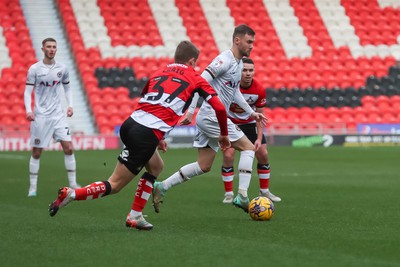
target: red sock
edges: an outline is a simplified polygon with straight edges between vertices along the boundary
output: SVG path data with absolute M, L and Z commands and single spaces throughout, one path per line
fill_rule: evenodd
M 147 180 L 142 177 L 142 178 L 139 179 L 138 184 L 135 195 L 134 200 L 132 204 L 132 210 L 139 212 L 142 212 L 152 192 L 154 181 L 153 183 Z
M 269 179 L 264 179 L 260 178 L 259 181 L 260 186 L 260 190 L 264 189 L 268 189 L 269 187 Z
M 224 184 L 225 192 L 233 192 L 233 184 L 234 172 L 234 168 L 232 167 L 222 167 L 221 170 L 222 179 Z
M 268 164 L 257 164 L 257 170 L 259 178 L 260 190 L 264 189 L 268 189 L 269 187 L 270 169 L 270 165 Z
M 75 200 L 84 200 L 97 199 L 97 198 L 105 196 L 109 194 L 111 190 L 111 186 L 110 186 L 109 182 L 105 181 L 103 182 L 95 182 L 82 188 L 79 188 L 75 189 Z

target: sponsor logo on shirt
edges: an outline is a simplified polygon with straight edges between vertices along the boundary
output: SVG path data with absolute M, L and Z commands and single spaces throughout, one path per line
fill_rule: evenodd
M 60 84 L 60 81 L 47 82 L 47 81 L 45 82 L 44 81 L 40 82 L 40 85 L 43 86 L 50 87 Z
M 226 80 L 225 85 L 226 85 L 230 87 L 235 88 L 238 86 L 239 82 L 227 81 Z

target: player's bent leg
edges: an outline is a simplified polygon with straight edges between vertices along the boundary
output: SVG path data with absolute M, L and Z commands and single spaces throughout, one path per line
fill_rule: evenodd
M 156 150 L 150 159 L 145 166 L 147 172 L 154 176 L 154 177 L 158 177 L 161 173 L 163 169 L 164 165 L 163 159 L 161 157 L 158 151 Z
M 131 172 L 126 166 L 119 161 L 118 160 L 115 168 L 112 174 L 108 180 L 111 186 L 111 190 L 110 194 L 115 194 L 122 190 L 123 188 L 133 180 L 136 175 Z
M 58 198 L 50 204 L 49 212 L 50 216 L 55 216 L 59 209 L 65 206 L 73 200 L 90 200 L 99 198 L 104 197 L 108 195 L 117 193 L 131 181 L 135 176 L 135 175 L 128 170 L 124 165 L 119 162 L 117 162 L 116 168 L 111 176 L 108 181 L 101 181 L 95 182 L 82 188 L 73 189 L 68 187 L 64 187 L 59 190 L 58 194 Z
M 90 200 L 95 199 L 109 195 L 111 191 L 111 186 L 109 182 L 105 181 L 101 182 L 95 182 L 82 188 L 73 189 L 69 187 L 63 187 L 58 190 L 58 198 L 52 202 L 49 206 L 49 212 L 50 216 L 54 216 L 60 208 L 64 207 L 72 201 L 75 200 L 79 201 L 84 200 Z
M 204 173 L 199 166 L 198 162 L 195 162 L 184 166 L 177 172 L 162 182 L 155 182 L 153 190 L 153 206 L 156 213 L 160 213 L 160 205 L 164 202 L 164 198 L 168 189 L 172 187 L 187 181 L 192 177 Z
M 198 161 L 184 166 L 177 172 L 172 175 L 162 182 L 157 182 L 154 184 L 153 195 L 153 206 L 156 213 L 160 213 L 160 205 L 164 200 L 166 192 L 172 187 L 187 181 L 191 179 L 192 177 L 200 175 L 206 172 L 210 171 L 213 161 L 216 155 L 216 151 L 215 151 L 210 148 L 198 148 L 199 155 L 198 156 Z

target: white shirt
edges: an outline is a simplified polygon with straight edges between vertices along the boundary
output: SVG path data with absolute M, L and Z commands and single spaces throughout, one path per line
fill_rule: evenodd
M 206 79 L 215 90 L 216 90 L 221 101 L 224 105 L 226 110 L 228 111 L 231 104 L 234 101 L 245 110 L 249 117 L 254 112 L 245 100 L 240 92 L 240 83 L 243 66 L 242 60 L 237 60 L 231 50 L 225 50 L 213 60 L 209 66 L 204 71 L 201 76 Z M 215 113 L 211 106 L 206 102 L 203 102 L 198 115 L 215 115 Z M 195 96 L 189 109 L 189 113 L 193 113 L 199 96 Z
M 63 85 L 65 91 L 65 95 L 69 106 L 72 107 L 71 93 L 69 87 L 69 73 L 67 67 L 60 63 L 56 62 L 51 66 L 44 64 L 42 60 L 32 65 L 29 69 L 26 82 L 26 86 L 24 99 L 26 111 L 31 113 L 31 97 L 32 85 L 35 91 L 34 93 L 35 105 L 34 110 L 35 116 L 48 116 L 58 114 L 62 114 L 61 95 L 61 85 Z

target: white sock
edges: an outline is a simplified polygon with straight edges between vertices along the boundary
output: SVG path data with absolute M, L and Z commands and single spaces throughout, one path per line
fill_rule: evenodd
M 143 214 L 141 213 L 143 212 L 139 212 L 137 211 L 132 210 L 131 209 L 130 214 L 131 219 L 132 217 L 136 217 Z
M 240 159 L 238 165 L 239 172 L 238 177 L 239 175 L 239 180 L 238 191 L 242 196 L 247 197 L 247 191 L 249 187 L 251 178 L 252 167 L 254 158 L 255 152 L 251 150 L 240 151 Z
M 31 156 L 29 164 L 30 180 L 30 191 L 36 191 L 37 189 L 37 185 L 38 175 L 40 164 L 40 157 L 39 159 L 35 159 Z
M 248 198 L 247 191 L 247 190 L 242 189 L 238 189 L 238 194 L 239 194 L 246 198 L 247 196 Z
M 193 177 L 196 176 L 200 175 L 204 173 L 201 169 L 197 161 L 184 166 L 177 172 L 172 175 L 162 182 L 163 184 L 164 189 L 168 190 L 172 187 L 182 183 L 189 180 Z
M 68 178 L 69 184 L 72 187 L 76 187 L 77 183 L 76 182 L 76 162 L 74 154 L 70 155 L 64 155 L 64 161 L 65 167 L 67 171 Z

